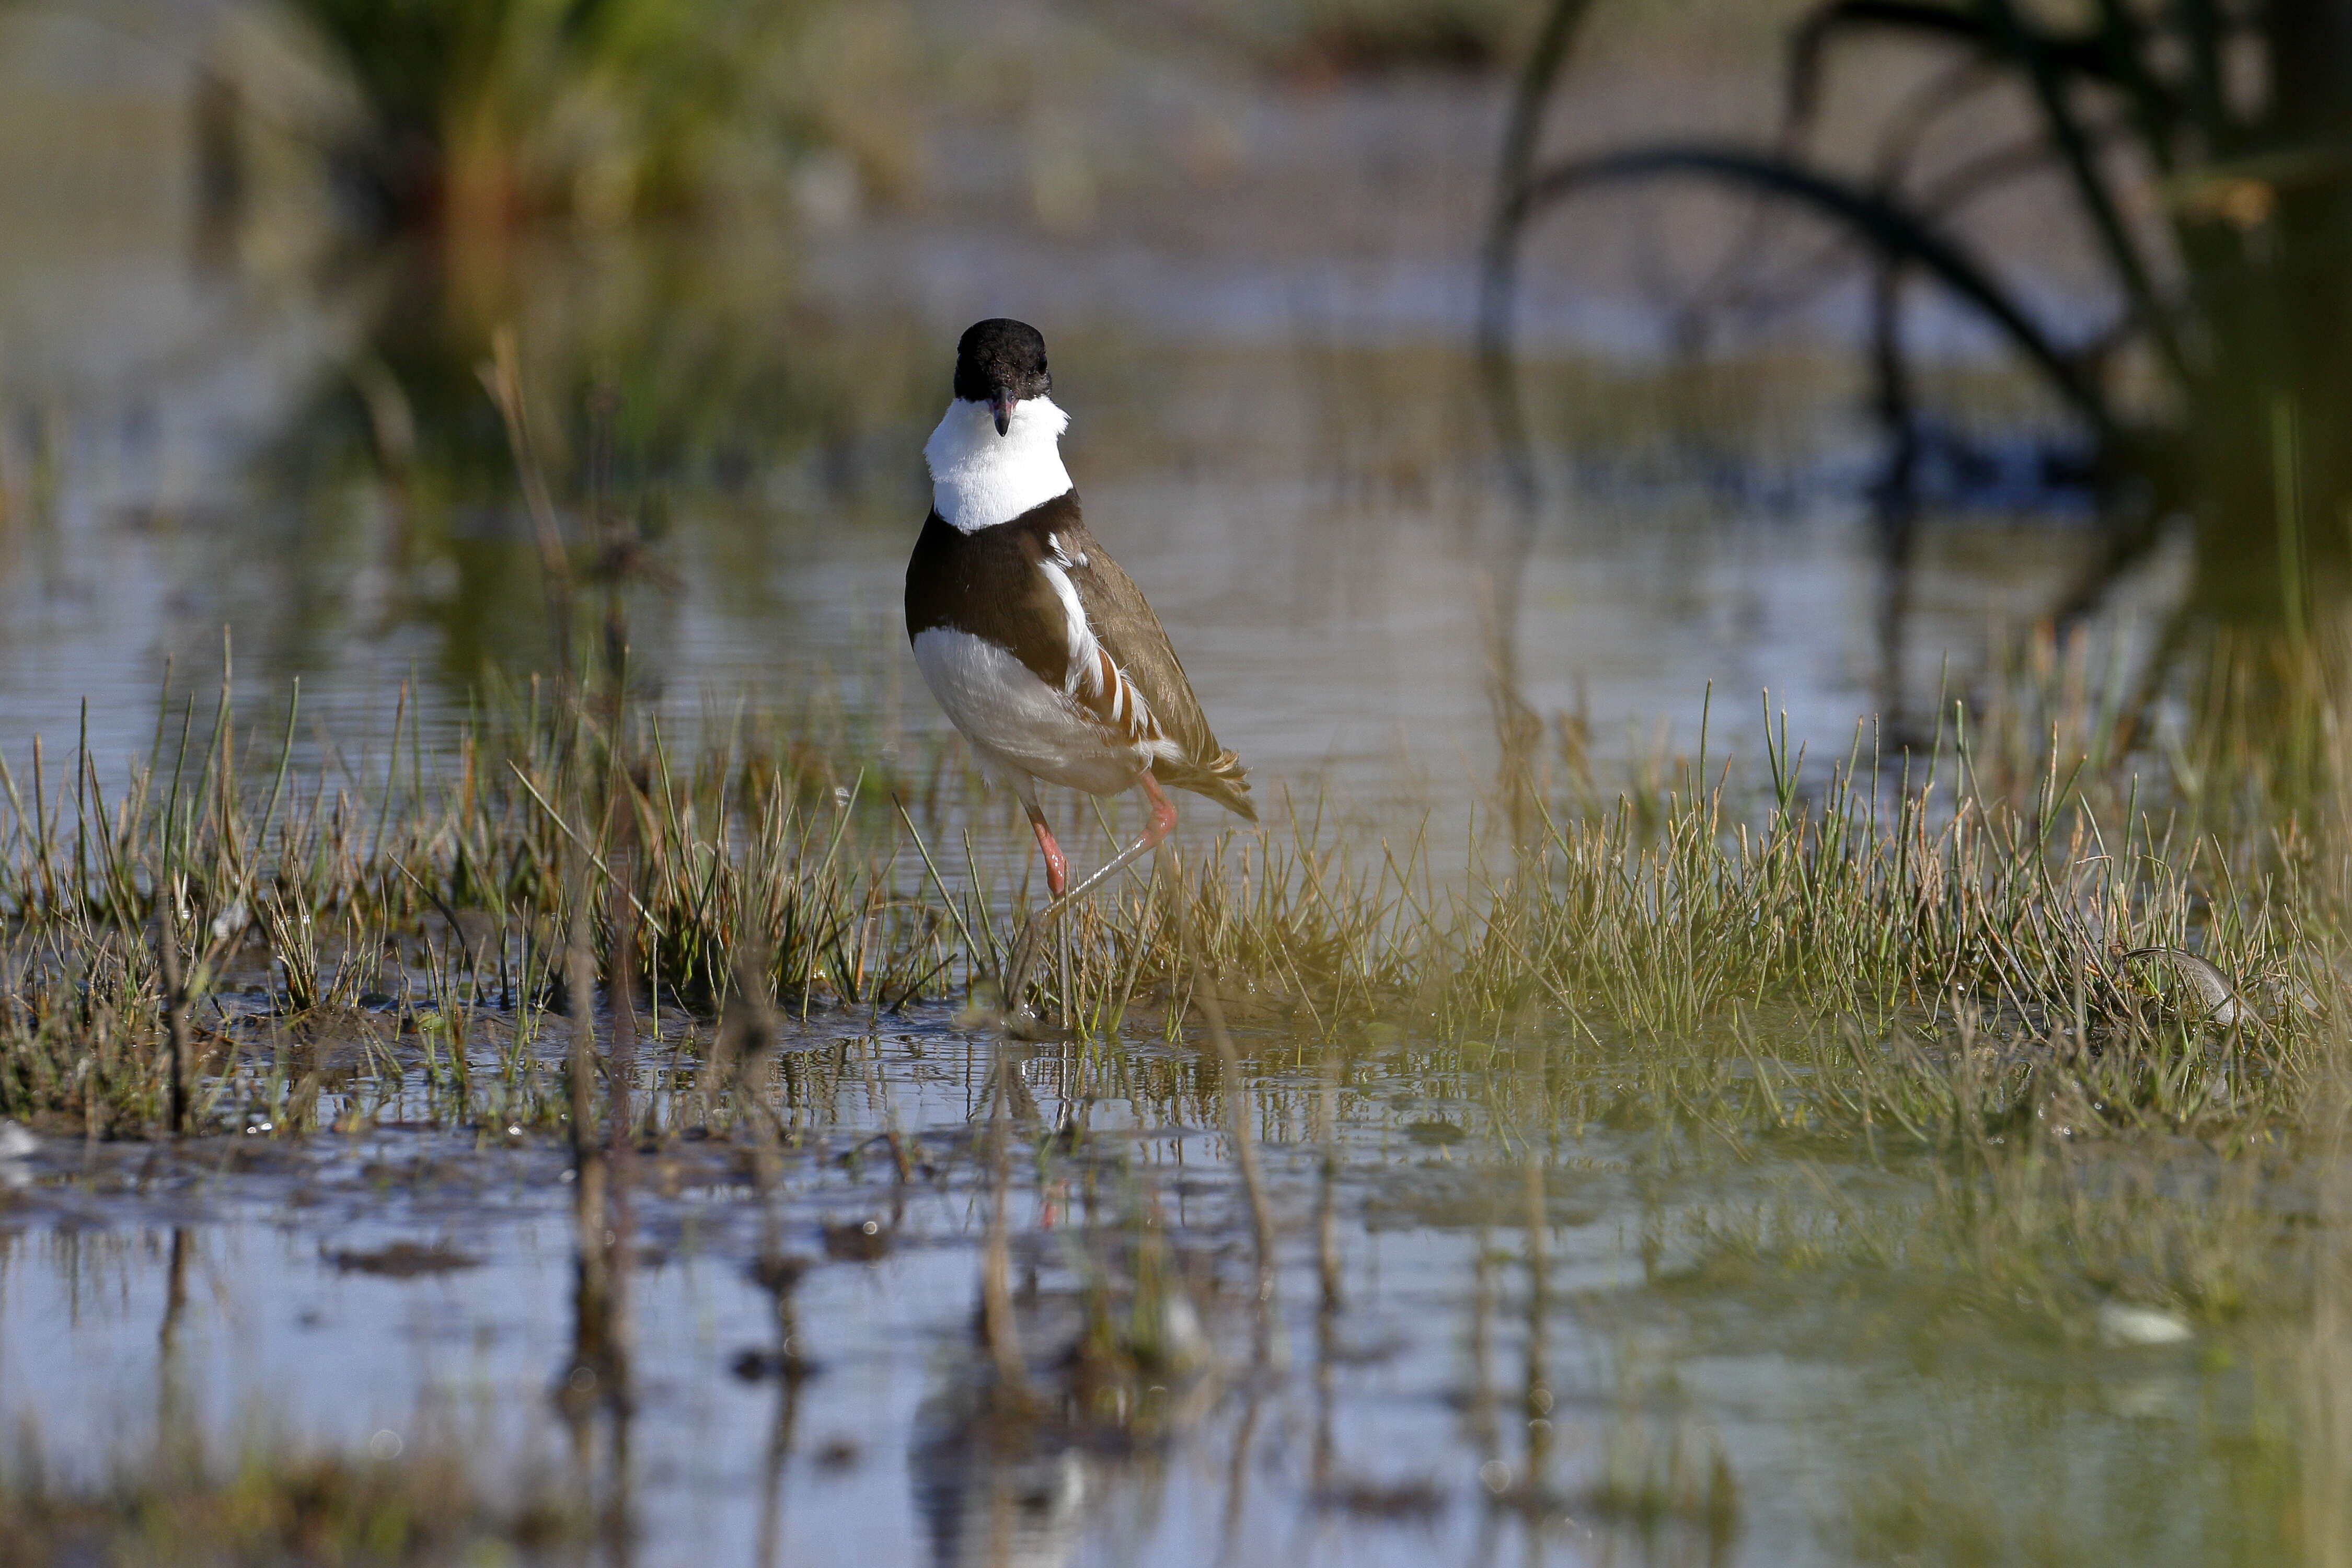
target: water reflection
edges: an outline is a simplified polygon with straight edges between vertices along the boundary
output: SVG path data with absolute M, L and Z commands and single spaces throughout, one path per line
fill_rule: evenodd
M 176 1226 L 172 1230 L 162 1318 L 158 1331 L 156 1434 L 159 1454 L 191 1442 L 194 1428 L 187 1396 L 185 1370 L 181 1360 L 180 1330 L 187 1307 L 188 1276 L 191 1252 L 195 1244 L 188 1226 Z
M 915 1441 L 908 1455 L 916 1506 L 925 1527 L 929 1562 L 940 1568 L 1057 1568 L 1076 1556 L 1087 1508 L 1106 1483 L 1099 1462 L 1083 1452 L 1066 1427 L 1017 1416 L 1008 1417 L 992 1406 L 986 1390 L 950 1386 L 926 1403 L 917 1414 Z

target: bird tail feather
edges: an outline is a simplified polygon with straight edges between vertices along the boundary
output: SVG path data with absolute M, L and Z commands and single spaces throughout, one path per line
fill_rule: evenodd
M 1223 749 L 1212 763 L 1202 765 L 1188 765 L 1177 770 L 1159 769 L 1163 783 L 1172 787 L 1181 788 L 1209 798 L 1252 823 L 1258 821 L 1246 779 L 1246 771 L 1234 752 Z

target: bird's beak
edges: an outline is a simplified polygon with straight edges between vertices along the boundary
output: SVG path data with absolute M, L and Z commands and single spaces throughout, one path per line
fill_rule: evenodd
M 1005 436 L 1009 431 L 1010 420 L 1019 400 L 1006 393 L 1000 391 L 992 394 L 989 401 L 995 426 L 1000 436 Z

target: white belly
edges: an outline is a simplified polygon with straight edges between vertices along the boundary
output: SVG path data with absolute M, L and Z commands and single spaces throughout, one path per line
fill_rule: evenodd
M 1118 742 L 1071 696 L 1045 683 L 1008 650 L 965 632 L 934 626 L 913 638 L 914 656 L 926 682 L 952 722 L 988 763 L 1007 775 L 1024 799 L 1029 795 L 1024 775 L 1100 795 L 1115 795 L 1130 787 L 1150 759 L 1142 747 Z

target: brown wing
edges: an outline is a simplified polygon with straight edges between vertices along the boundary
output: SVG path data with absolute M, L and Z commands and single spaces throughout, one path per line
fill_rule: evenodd
M 1244 771 L 1235 754 L 1220 746 L 1160 623 L 1138 587 L 1079 521 L 1060 530 L 1060 550 L 1070 564 L 1066 570 L 1097 642 L 1140 695 L 1162 732 L 1181 748 L 1181 759 L 1156 763 L 1154 773 L 1164 784 L 1198 792 L 1255 821 Z

